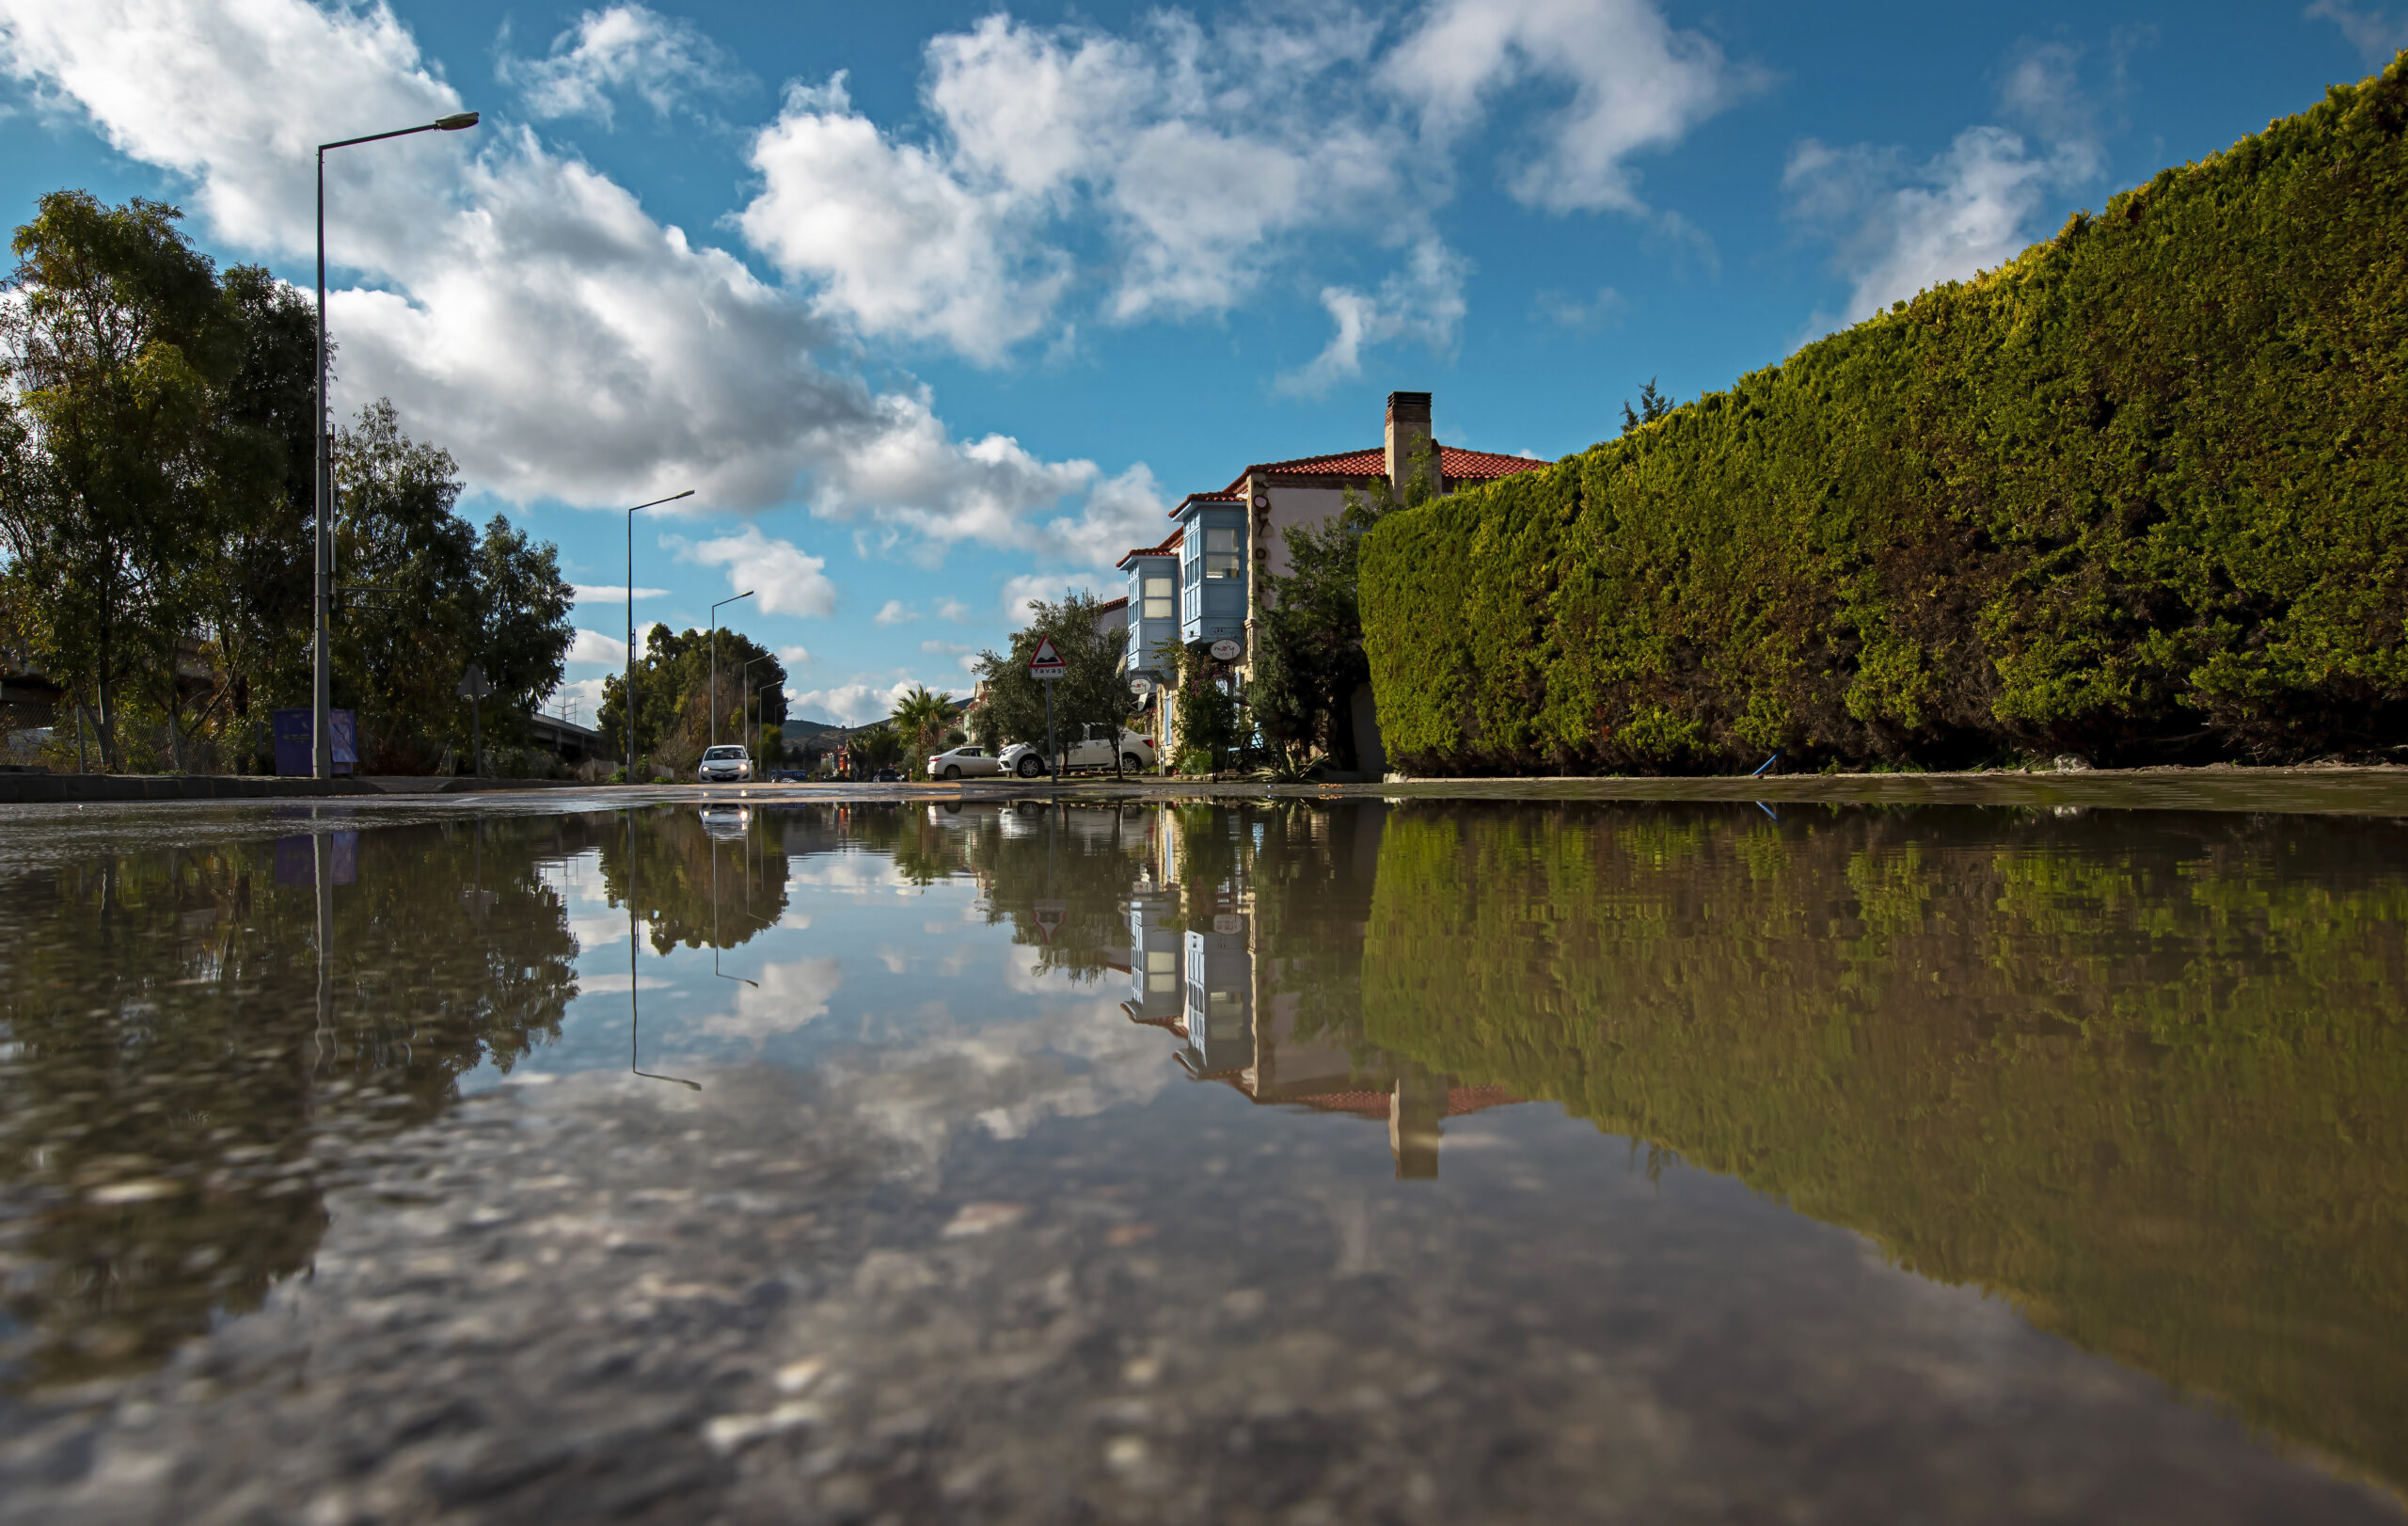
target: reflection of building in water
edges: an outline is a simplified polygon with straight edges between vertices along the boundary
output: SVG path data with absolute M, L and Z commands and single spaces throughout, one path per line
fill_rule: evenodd
M 1131 996 L 1122 1006 L 1133 1021 L 1164 1028 L 1184 1041 L 1176 1057 L 1194 1078 L 1223 1083 L 1261 1105 L 1300 1106 L 1386 1123 L 1399 1178 L 1434 1178 L 1444 1119 L 1523 1100 L 1499 1087 L 1461 1085 L 1367 1042 L 1358 1013 L 1361 923 L 1342 915 L 1307 917 L 1289 935 L 1311 947 L 1273 947 L 1270 918 L 1258 914 L 1251 862 L 1243 854 L 1230 863 L 1228 878 L 1182 882 L 1179 829 L 1164 812 L 1164 828 L 1151 845 L 1149 886 L 1129 901 Z M 1373 818 L 1365 863 L 1376 862 L 1377 818 Z

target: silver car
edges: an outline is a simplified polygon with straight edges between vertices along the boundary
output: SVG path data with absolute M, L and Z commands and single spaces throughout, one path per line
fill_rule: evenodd
M 1001 772 L 1003 766 L 997 757 L 990 755 L 980 746 L 973 744 L 959 747 L 928 757 L 927 771 L 929 780 L 956 780 L 966 777 L 992 776 Z
M 717 783 L 750 782 L 754 775 L 748 751 L 740 745 L 723 745 L 707 748 L 697 766 L 696 772 L 697 781 L 705 784 Z

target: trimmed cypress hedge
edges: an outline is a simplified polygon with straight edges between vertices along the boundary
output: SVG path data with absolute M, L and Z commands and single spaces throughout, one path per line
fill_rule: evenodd
M 1360 605 L 1388 755 L 1413 772 L 1720 771 L 1785 748 L 1794 762 L 1956 767 L 2068 751 L 2103 762 L 2284 760 L 2408 744 L 2408 56 L 2388 69 L 2202 164 L 2164 171 L 1995 272 L 1936 289 L 1551 469 L 1452 495 L 1383 519 L 1363 543 Z

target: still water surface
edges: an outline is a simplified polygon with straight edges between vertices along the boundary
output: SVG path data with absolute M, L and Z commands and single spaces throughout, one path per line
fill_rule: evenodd
M 2109 811 L 1462 803 L 1056 807 L 916 803 L 593 811 L 105 818 L 0 867 L 0 1511 L 6 1520 L 2398 1520 L 2408 1473 L 2408 826 L 2386 819 Z

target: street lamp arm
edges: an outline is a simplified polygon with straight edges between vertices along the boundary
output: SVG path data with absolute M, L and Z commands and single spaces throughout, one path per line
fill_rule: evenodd
M 466 112 L 447 115 L 430 123 L 406 128 L 325 143 L 318 146 L 320 153 L 333 149 L 433 131 L 456 131 L 477 126 L 479 119 L 479 112 Z

